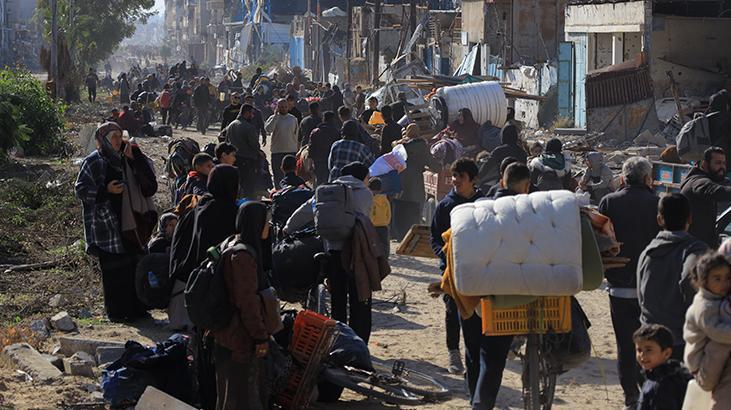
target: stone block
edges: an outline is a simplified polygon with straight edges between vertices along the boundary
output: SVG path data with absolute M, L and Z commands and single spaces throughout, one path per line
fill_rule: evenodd
M 7 346 L 3 350 L 3 354 L 16 366 L 21 370 L 26 372 L 36 381 L 44 383 L 52 381 L 62 376 L 61 371 L 55 367 L 35 349 L 27 343 L 19 343 Z
M 50 337 L 50 330 L 49 332 L 50 324 L 48 319 L 39 319 L 41 320 L 36 320 L 30 323 L 29 327 L 40 339 L 44 340 Z
M 70 356 L 77 352 L 82 351 L 91 355 L 95 355 L 98 347 L 103 346 L 113 346 L 124 347 L 124 343 L 121 342 L 104 340 L 87 338 L 78 336 L 63 336 L 59 338 L 60 349 L 59 352 L 66 356 Z
M 63 311 L 57 314 L 51 318 L 51 324 L 53 328 L 61 331 L 68 332 L 72 331 L 76 329 L 76 324 L 67 312 Z
M 50 298 L 49 302 L 49 306 L 55 308 L 61 307 L 67 303 L 67 300 L 65 296 L 61 294 L 57 294 Z
M 113 362 L 117 360 L 121 357 L 125 350 L 124 346 L 99 346 L 96 350 L 96 364 L 101 365 Z
M 68 358 L 63 358 L 65 373 L 72 375 L 78 376 L 95 377 L 94 372 L 95 362 L 93 357 L 87 353 L 83 352 L 78 352 Z
M 141 397 L 134 410 L 196 410 L 195 408 L 151 386 L 148 386 Z
M 43 357 L 50 363 L 61 371 L 65 371 L 64 370 L 63 358 L 55 355 L 49 354 L 42 354 Z

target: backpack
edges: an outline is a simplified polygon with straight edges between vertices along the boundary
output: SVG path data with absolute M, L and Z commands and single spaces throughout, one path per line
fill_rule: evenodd
M 311 235 L 299 235 L 287 238 L 275 244 L 272 250 L 272 277 L 275 287 L 281 291 L 280 299 L 296 302 L 302 300 L 296 298 L 289 300 L 286 290 L 307 290 L 316 283 L 320 268 L 312 256 L 325 250 L 321 238 Z
M 173 179 L 187 174 L 192 169 L 192 160 L 194 155 L 200 152 L 200 146 L 196 141 L 190 138 L 184 138 L 171 141 L 168 146 L 168 158 L 166 162 L 165 170 L 169 179 Z
M 229 324 L 234 311 L 233 307 L 230 301 L 224 280 L 221 261 L 230 254 L 240 251 L 246 251 L 254 255 L 254 251 L 244 244 L 234 241 L 234 237 L 230 237 L 217 246 L 209 248 L 207 252 L 207 258 L 196 268 L 191 272 L 184 291 L 185 306 L 192 322 L 200 328 L 213 331 L 222 329 Z
M 682 160 L 686 162 L 693 161 L 701 161 L 704 150 L 713 145 L 709 121 L 716 113 L 712 113 L 707 115 L 699 114 L 692 120 L 684 124 L 676 138 L 676 143 L 678 154 Z
M 327 241 L 340 241 L 348 239 L 351 235 L 356 219 L 356 215 L 355 206 L 353 202 L 353 192 L 350 186 L 340 183 L 331 183 L 318 186 L 315 195 L 314 217 L 317 234 Z
M 303 204 L 313 196 L 313 191 L 309 189 L 300 187 L 289 187 L 274 193 L 272 196 L 272 222 L 278 226 L 284 226 L 293 213 Z
M 166 253 L 154 253 L 144 256 L 138 263 L 135 274 L 135 286 L 138 299 L 150 309 L 164 309 L 168 307 L 171 298 L 177 295 L 172 295 L 173 280 L 171 280 L 169 273 L 169 262 L 170 256 Z

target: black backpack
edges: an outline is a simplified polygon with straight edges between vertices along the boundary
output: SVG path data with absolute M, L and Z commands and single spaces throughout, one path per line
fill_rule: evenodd
M 289 187 L 277 192 L 272 195 L 272 221 L 277 225 L 283 227 L 291 216 L 297 209 L 314 195 L 314 192 L 310 189 L 298 187 Z
M 219 245 L 208 249 L 206 259 L 196 268 L 192 271 L 188 279 L 184 293 L 185 304 L 190 320 L 200 328 L 213 331 L 222 329 L 229 324 L 234 311 L 228 295 L 223 275 L 221 261 L 230 254 L 244 250 L 255 256 L 254 251 L 245 244 L 238 242 L 234 243 L 235 237 L 231 236 Z
M 170 279 L 169 268 L 170 255 L 167 253 L 153 253 L 143 257 L 137 265 L 135 279 L 136 292 L 138 299 L 150 309 L 164 309 L 168 307 L 170 300 L 174 295 L 171 294 L 174 281 Z

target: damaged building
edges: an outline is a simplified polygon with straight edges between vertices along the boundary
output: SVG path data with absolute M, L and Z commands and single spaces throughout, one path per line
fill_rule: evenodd
M 559 114 L 572 120 L 575 126 L 593 132 L 603 132 L 609 139 L 630 140 L 646 129 L 654 133 L 661 130 L 668 118 L 667 112 L 675 113 L 677 104 L 686 105 L 686 115 L 700 109 L 711 93 L 731 86 L 731 50 L 726 43 L 731 36 L 731 4 L 730 0 L 673 2 L 664 0 L 646 1 L 569 0 L 565 20 L 565 42 L 560 45 L 559 66 Z

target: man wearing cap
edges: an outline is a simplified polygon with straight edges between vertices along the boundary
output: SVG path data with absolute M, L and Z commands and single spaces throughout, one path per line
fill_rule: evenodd
M 239 92 L 232 92 L 230 96 L 230 104 L 224 107 L 222 115 L 221 130 L 225 129 L 229 124 L 237 118 L 241 109 L 241 98 Z
M 273 174 L 275 187 L 277 188 L 284 175 L 279 166 L 283 157 L 289 154 L 296 155 L 298 148 L 298 138 L 299 124 L 296 117 L 289 113 L 289 107 L 287 99 L 280 99 L 277 103 L 277 109 L 274 115 L 268 118 L 265 124 L 265 129 L 271 136 L 271 163 Z

